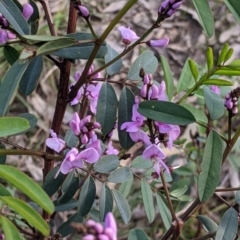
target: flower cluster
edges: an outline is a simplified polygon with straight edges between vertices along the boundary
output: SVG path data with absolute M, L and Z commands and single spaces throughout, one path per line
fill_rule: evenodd
M 104 226 L 103 225 L 92 220 L 88 220 L 85 226 L 86 227 L 85 236 L 81 239 L 84 240 L 117 240 L 117 227 L 116 222 L 112 213 L 110 212 L 106 215 L 105 219 Z
M 226 95 L 225 98 L 224 105 L 227 109 L 229 111 L 230 117 L 232 117 L 238 113 L 237 103 L 240 96 L 240 87 L 239 87 L 235 89 Z
M 121 131 L 125 129 L 129 134 L 131 138 L 134 142 L 141 142 L 145 145 L 145 149 L 142 155 L 146 160 L 152 160 L 154 170 L 159 178 L 161 167 L 167 171 L 170 175 L 170 172 L 168 167 L 163 160 L 166 156 L 160 147 L 161 144 L 171 149 L 175 140 L 176 140 L 180 133 L 180 129 L 178 125 L 167 124 L 156 121 L 149 123 L 144 116 L 143 116 L 137 111 L 140 101 L 139 97 L 135 97 L 135 103 L 132 109 L 132 121 L 123 123 L 121 127 Z M 141 89 L 141 95 L 144 100 L 150 100 L 148 99 L 157 100 L 162 100 L 166 101 L 167 99 L 165 92 L 165 84 L 163 80 L 158 88 L 152 81 L 152 76 L 149 74 L 145 74 L 143 77 L 143 85 Z M 151 128 L 151 136 L 142 130 L 146 127 Z
M 182 4 L 182 0 L 165 0 L 161 5 L 159 8 L 158 13 L 159 16 L 164 18 L 168 18 L 172 16 L 181 5 Z
M 16 34 L 8 29 L 10 24 L 9 23 L 5 17 L 0 13 L 0 44 L 4 44 L 10 39 L 14 39 L 16 38 Z M 23 11 L 22 13 L 24 18 L 27 20 L 30 18 L 33 13 L 33 8 L 30 4 L 27 4 L 23 5 Z

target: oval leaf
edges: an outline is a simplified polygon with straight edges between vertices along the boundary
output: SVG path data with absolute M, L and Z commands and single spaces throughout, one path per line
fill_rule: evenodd
M 196 10 L 201 24 L 208 38 L 211 38 L 214 34 L 214 20 L 207 0 L 193 0 L 193 3 Z
M 105 217 L 108 212 L 112 212 L 113 206 L 113 198 L 111 192 L 111 191 L 107 185 L 105 183 L 102 187 L 101 193 L 100 196 L 99 213 L 100 221 L 103 222 L 104 222 Z
M 149 240 L 149 239 L 146 234 L 142 229 L 133 229 L 129 232 L 128 239 L 129 240 Z
M 122 66 L 122 61 L 123 60 L 119 59 L 118 60 L 114 62 L 114 63 L 109 66 L 108 66 L 106 70 L 108 75 L 112 75 L 118 73 L 119 73 L 120 70 Z M 119 53 L 108 45 L 107 46 L 108 51 L 104 58 L 105 62 L 105 64 L 109 62 L 113 59 L 119 55 Z
M 140 55 L 134 62 L 129 70 L 127 79 L 128 78 L 130 80 L 141 80 L 141 78 L 139 75 L 141 68 L 143 68 L 145 72 L 145 74 L 153 74 L 156 70 L 158 66 L 158 61 L 156 57 L 154 56 L 153 52 L 149 51 L 146 51 Z
M 116 122 L 116 116 L 118 103 L 117 99 L 116 94 L 111 84 L 107 83 L 103 83 L 99 94 L 97 106 L 96 121 L 100 123 L 101 125 L 101 130 L 104 136 L 105 136 L 112 131 Z
M 25 220 L 39 231 L 44 235 L 46 236 L 49 235 L 50 231 L 49 225 L 46 222 L 37 211 L 33 209 L 30 205 L 19 199 L 13 197 L 5 196 L 6 197 L 1 197 L 0 199 L 4 202 L 13 210 L 18 214 L 22 216 Z
M 50 214 L 54 212 L 54 206 L 50 198 L 49 197 L 38 184 L 25 174 L 17 169 L 11 166 L 3 165 L 1 165 L 0 172 L 0 177 L 4 178 L 6 180 L 11 184 L 28 196 L 28 197 L 40 206 L 47 212 Z
M 92 177 L 89 176 L 85 181 L 82 187 L 79 198 L 78 207 L 78 212 L 80 216 L 84 216 L 88 214 L 91 209 L 92 206 L 95 199 L 96 193 L 96 186 L 94 181 Z
M 214 79 L 210 78 L 212 79 L 208 79 L 201 82 L 205 85 L 210 85 L 225 86 L 232 86 L 233 84 L 231 81 L 223 79 Z
M 153 200 L 153 194 L 151 188 L 145 179 L 141 179 L 141 193 L 142 191 L 143 202 L 147 217 L 149 222 L 152 223 L 155 217 L 155 212 Z
M 96 172 L 103 173 L 107 173 L 111 172 L 116 169 L 118 168 L 119 164 L 119 160 L 117 156 L 118 155 L 108 155 L 103 157 L 94 164 L 94 169 Z
M 120 214 L 125 224 L 127 224 L 129 221 L 131 217 L 131 211 L 127 200 L 126 199 L 119 191 L 113 189 L 111 190 L 115 200 L 117 206 Z
M 138 112 L 144 116 L 153 120 L 165 123 L 179 125 L 186 125 L 195 122 L 195 119 L 191 112 L 188 111 L 188 110 L 181 106 L 171 102 L 161 101 L 156 101 L 152 100 L 150 101 L 145 101 L 140 103 L 139 105 Z
M 130 192 L 132 188 L 133 180 L 133 176 L 131 172 L 131 176 L 128 180 L 128 181 L 123 182 L 119 188 L 119 192 L 123 194 L 124 197 L 127 197 Z
M 199 214 L 196 218 L 201 222 L 204 228 L 207 232 L 213 232 L 217 231 L 218 226 L 213 220 L 206 216 L 200 215 Z
M 7 239 L 22 240 L 22 237 L 19 232 L 15 225 L 7 218 L 1 215 L 0 218 L 1 226 L 4 234 L 4 238 L 7 240 Z
M 0 196 L 12 196 L 10 192 L 1 184 L 0 185 Z
M 216 132 L 212 130 L 208 136 L 205 147 L 201 167 L 202 172 L 199 174 L 198 179 L 198 193 L 200 201 L 204 202 L 212 196 L 218 184 L 221 170 L 222 158 L 222 144 L 221 139 L 217 132 Z
M 131 176 L 131 171 L 129 167 L 122 167 L 118 169 L 110 173 L 110 174 L 107 179 L 107 181 L 115 183 L 121 183 L 127 181 Z
M 240 4 L 238 0 L 224 0 L 224 2 L 232 13 L 235 18 L 240 25 Z
M 208 46 L 206 55 L 207 57 L 207 65 L 209 71 L 214 65 L 214 61 L 213 50 L 210 46 L 209 48 Z
M 11 66 L 17 59 L 18 59 L 20 54 L 19 53 L 16 49 L 11 46 L 7 45 L 6 44 L 3 48 L 3 52 L 6 59 Z
M 220 240 L 232 240 L 236 239 L 236 236 L 238 228 L 238 214 L 236 210 L 232 208 L 229 208 L 224 214 L 222 218 L 218 227 L 215 239 Z

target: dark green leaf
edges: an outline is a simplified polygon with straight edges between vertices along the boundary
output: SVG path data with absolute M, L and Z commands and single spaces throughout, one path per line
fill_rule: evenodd
M 131 176 L 131 171 L 129 167 L 125 166 L 126 167 L 122 167 L 117 169 L 110 173 L 110 174 L 107 179 L 107 181 L 115 183 L 121 183 L 127 181 Z
M 240 190 L 238 190 L 237 192 L 236 190 L 235 197 L 235 202 L 239 204 L 240 204 Z
M 59 50 L 53 53 L 53 55 L 58 56 L 63 58 L 72 59 L 88 59 L 94 47 L 94 43 L 92 42 L 88 42 L 90 43 L 85 43 L 79 44 L 75 46 L 62 49 Z M 92 34 L 88 33 L 72 33 L 74 34 L 70 34 L 66 35 L 66 37 L 70 37 L 76 39 L 77 41 L 81 41 L 90 40 L 94 41 L 94 38 Z M 107 53 L 107 49 L 105 41 L 100 48 L 96 56 L 96 58 L 103 58 Z
M 149 240 L 149 239 L 146 234 L 142 229 L 133 229 L 129 232 L 128 239 L 129 240 Z
M 58 212 L 68 211 L 78 206 L 78 201 L 74 199 L 73 199 L 69 200 L 70 201 L 64 203 L 64 204 L 59 203 L 59 201 L 54 202 L 55 204 L 55 211 Z
M 182 91 L 186 90 L 193 86 L 194 82 L 194 80 L 189 66 L 188 61 L 189 60 L 188 58 L 185 62 L 185 63 L 180 76 L 177 87 L 177 91 L 178 93 Z
M 43 35 L 22 35 L 21 37 L 29 41 L 29 43 L 36 44 L 34 43 L 47 42 L 63 39 L 66 39 L 66 36 L 59 36 Z
M 161 193 L 157 193 L 156 196 L 158 208 L 163 222 L 166 229 L 167 230 L 169 229 L 172 223 L 172 217 L 169 209 L 165 199 Z
M 211 38 L 214 34 L 214 20 L 207 0 L 193 0 L 194 6 L 196 10 L 201 24 L 208 38 Z
M 213 220 L 206 216 L 202 215 L 199 215 L 195 217 L 202 223 L 202 224 L 204 228 L 207 232 L 213 232 L 217 231 L 218 226 Z
M 218 227 L 215 239 L 218 240 L 232 240 L 236 239 L 236 236 L 238 228 L 238 214 L 236 210 L 232 208 L 229 208 L 224 214 L 222 218 Z
M 16 59 L 18 59 L 20 54 L 19 53 L 16 49 L 11 46 L 7 45 L 6 44 L 3 48 L 3 52 L 6 59 L 10 65 L 13 65 L 14 62 L 18 60 Z
M 38 119 L 32 114 L 28 113 L 21 113 L 23 114 L 19 114 L 18 117 L 25 118 L 27 120 L 28 120 L 30 127 L 30 129 L 28 131 L 34 128 L 37 124 Z
M 231 81 L 223 79 L 216 79 L 210 78 L 212 79 L 208 79 L 201 82 L 205 85 L 210 85 L 225 86 L 232 86 L 233 84 Z
M 220 52 L 219 57 L 217 61 L 217 66 L 221 65 L 224 61 L 225 58 L 228 51 L 228 45 L 229 44 L 225 43 Z
M 44 182 L 43 183 L 42 187 L 44 190 L 50 197 L 58 190 L 64 179 L 64 173 L 63 175 L 60 171 L 56 178 L 56 175 L 59 170 L 59 166 L 55 166 L 54 168 L 49 171 L 46 177 Z
M 134 95 L 130 89 L 126 87 L 124 87 L 121 92 L 120 99 L 119 99 L 118 118 L 118 135 L 120 144 L 123 149 L 128 149 L 133 146 L 134 143 L 130 137 L 128 132 L 125 131 L 127 130 L 121 130 L 121 128 L 122 124 L 126 122 L 130 122 L 132 117 L 132 108 L 135 102 L 135 98 Z
M 224 103 L 222 97 L 217 94 L 212 91 L 211 91 L 209 87 L 204 86 L 204 99 L 208 110 L 211 118 L 213 120 L 215 120 L 221 117 L 224 113 L 225 108 L 224 107 Z
M 5 164 L 6 160 L 6 157 L 8 156 L 5 155 L 0 155 L 0 164 Z M 1 149 L 5 150 L 6 149 L 5 146 L 0 144 L 0 151 Z
M 144 206 L 147 217 L 149 222 L 152 223 L 155 217 L 155 212 L 153 200 L 153 194 L 151 188 L 145 179 L 142 178 L 141 181 L 141 189 L 143 201 Z
M 113 206 L 113 198 L 111 192 L 111 191 L 107 185 L 105 184 L 103 184 L 100 196 L 99 213 L 100 221 L 103 222 L 104 222 L 105 217 L 108 212 L 112 212 Z
M 39 25 L 39 17 L 40 19 L 38 7 L 34 0 L 30 0 L 29 3 L 30 3 L 34 10 L 34 11 L 29 20 L 29 23 L 32 36 L 33 35 L 37 33 Z
M 43 60 L 42 56 L 37 56 L 39 57 L 34 57 L 30 62 L 22 77 L 22 78 L 19 84 L 19 88 L 22 94 L 26 96 L 31 94 L 35 89 L 38 83 L 39 78 L 41 74 L 43 66 Z
M 164 79 L 166 83 L 166 90 L 168 97 L 169 100 L 171 100 L 174 94 L 174 82 L 172 73 L 170 67 L 166 58 L 162 55 L 160 56 L 161 64 L 163 69 L 164 75 Z
M 61 237 L 65 237 L 70 234 L 74 232 L 74 229 L 72 227 L 72 223 L 82 223 L 83 219 L 84 218 L 77 213 L 74 214 L 68 218 L 68 220 L 59 226 L 56 232 L 60 233 L 61 235 Z
M 182 196 L 188 189 L 187 185 L 183 186 L 185 187 L 178 188 L 172 191 L 171 191 L 170 195 L 176 198 L 178 198 Z
M 119 191 L 113 189 L 111 190 L 115 200 L 117 206 L 120 214 L 125 224 L 127 224 L 129 221 L 131 217 L 131 211 L 127 200 L 126 199 Z
M 61 185 L 61 190 L 62 192 L 66 192 L 69 188 L 72 182 L 74 175 L 75 177 L 75 173 L 74 171 L 70 171 L 67 175 L 64 181 L 63 182 L 62 187 Z
M 133 168 L 140 169 L 147 169 L 152 167 L 152 162 L 145 159 L 141 156 L 137 156 L 132 162 L 131 165 Z
M 108 75 L 112 75 L 118 73 L 119 73 L 120 70 L 122 66 L 122 62 L 121 59 L 119 59 L 109 66 L 108 66 L 106 70 Z M 109 62 L 117 56 L 119 55 L 119 53 L 108 45 L 107 46 L 108 51 L 104 58 L 105 60 L 105 64 Z
M 132 188 L 133 180 L 133 176 L 131 172 L 131 176 L 128 180 L 128 181 L 123 182 L 120 186 L 119 188 L 119 192 L 125 197 L 127 197 L 130 192 Z
M 103 157 L 94 164 L 94 169 L 96 172 L 103 173 L 107 173 L 111 172 L 117 168 L 118 168 L 119 164 L 119 160 L 117 156 L 118 155 L 107 155 Z
M 12 135 L 20 133 L 30 128 L 29 122 L 26 119 L 18 117 L 0 117 L 0 137 L 3 137 Z
M 72 132 L 70 128 L 68 131 L 67 129 L 66 136 L 65 134 L 64 140 L 68 146 L 72 148 L 77 146 L 79 144 L 79 140 L 77 136 L 75 136 L 73 132 Z
M 214 62 L 214 60 L 213 51 L 211 47 L 208 47 L 207 50 L 207 55 L 206 53 L 207 59 L 207 65 L 209 71 L 213 66 Z
M 0 185 L 0 196 L 12 196 L 10 192 L 1 184 Z
M 49 225 L 46 222 L 37 211 L 33 209 L 30 205 L 19 199 L 13 197 L 7 196 L 3 197 L 0 198 L 4 203 L 5 203 L 18 214 L 20 215 L 30 224 L 45 236 L 49 235 L 50 231 Z
M 147 74 L 153 74 L 156 70 L 158 66 L 158 61 L 156 57 L 154 56 L 153 52 L 149 51 L 145 51 L 136 59 L 130 68 L 128 74 L 127 78 L 130 80 L 141 80 L 141 78 L 139 75 L 141 68 L 143 68 L 146 75 Z
M 92 177 L 89 176 L 85 181 L 82 187 L 79 198 L 78 207 L 78 213 L 80 216 L 84 216 L 88 214 L 91 209 L 92 206 L 95 199 L 96 193 L 96 186 L 94 181 Z
M 29 27 L 26 21 L 18 7 L 17 7 L 13 1 L 9 0 L 0 0 L 0 11 L 14 29 L 17 33 L 21 35 L 24 34 L 29 34 Z
M 152 100 L 150 101 L 145 101 L 140 103 L 139 105 L 138 112 L 144 116 L 153 120 L 165 123 L 179 125 L 186 125 L 195 122 L 195 119 L 191 112 L 188 111 L 188 110 L 181 106 L 171 102 L 161 101 L 156 101 Z
M 194 76 L 195 82 L 197 80 L 199 75 L 198 71 L 198 67 L 196 62 L 191 59 L 188 59 L 189 68 L 190 68 L 193 78 Z
M 205 147 L 204 151 L 203 160 L 201 164 L 201 168 L 202 172 L 199 174 L 198 179 L 198 193 L 200 201 L 204 202 L 205 201 L 209 199 L 213 194 L 218 184 L 219 179 L 221 170 L 222 158 L 222 144 L 221 139 L 217 132 L 216 133 L 213 129 L 208 136 Z
M 2 215 L 0 217 L 0 221 L 1 225 L 4 235 L 4 239 L 8 240 L 12 239 L 17 240 L 22 240 L 22 237 L 19 232 L 15 225 L 7 218 Z
M 16 61 L 11 67 L 6 74 L 3 79 L 0 86 L 0 116 L 5 116 L 8 110 L 10 104 L 13 100 L 14 97 L 20 80 L 21 80 L 22 76 L 28 65 L 28 61 L 24 64 L 20 64 L 19 61 Z
M 37 50 L 36 55 L 48 55 L 46 54 L 52 53 L 60 49 L 69 47 L 75 45 L 76 45 L 76 40 L 73 38 L 61 38 L 63 39 L 59 39 L 48 42 L 43 45 Z
M 106 136 L 113 129 L 116 122 L 116 115 L 117 111 L 118 103 L 115 91 L 110 83 L 103 83 L 101 87 L 101 88 L 98 99 L 97 108 L 96 121 L 100 123 L 101 125 L 101 130 L 104 136 Z
M 237 0 L 224 0 L 224 2 L 227 6 L 235 18 L 240 25 L 240 2 Z

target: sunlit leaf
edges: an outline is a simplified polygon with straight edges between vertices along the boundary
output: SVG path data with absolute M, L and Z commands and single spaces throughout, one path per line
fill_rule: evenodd
M 7 218 L 2 215 L 0 217 L 0 221 L 1 225 L 4 235 L 4 239 L 8 240 L 12 239 L 17 240 L 22 240 L 22 236 L 20 235 L 19 231 L 14 224 L 14 223 Z

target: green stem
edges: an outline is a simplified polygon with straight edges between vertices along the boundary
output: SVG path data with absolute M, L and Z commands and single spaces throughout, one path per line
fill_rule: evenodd
M 98 38 L 94 30 L 90 21 L 89 22 L 89 18 L 86 19 L 86 20 L 89 28 L 92 34 L 96 41 Z
M 232 128 L 231 130 L 232 126 L 232 119 L 230 115 L 230 113 L 228 110 L 228 141 L 232 140 L 231 139 L 231 132 Z

